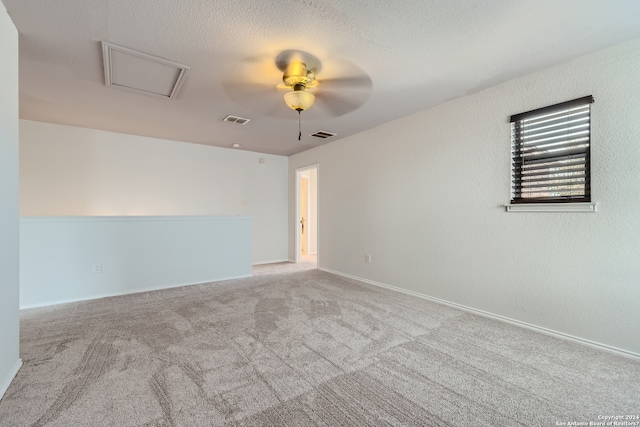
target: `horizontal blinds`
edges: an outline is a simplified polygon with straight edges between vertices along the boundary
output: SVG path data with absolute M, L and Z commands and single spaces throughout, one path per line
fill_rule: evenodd
M 590 106 L 594 99 L 591 96 L 512 116 L 512 203 L 541 202 L 578 202 L 590 201 Z

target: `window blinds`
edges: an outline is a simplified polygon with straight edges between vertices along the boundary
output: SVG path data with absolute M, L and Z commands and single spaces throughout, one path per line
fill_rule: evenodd
M 512 132 L 512 203 L 590 202 L 590 106 L 594 101 L 592 95 L 582 98 L 511 116 Z

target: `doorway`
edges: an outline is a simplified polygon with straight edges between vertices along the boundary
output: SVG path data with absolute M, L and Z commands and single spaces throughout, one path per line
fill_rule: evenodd
M 296 169 L 296 255 L 295 259 L 296 263 L 305 262 L 317 264 L 319 254 L 318 229 L 318 189 L 319 167 L 318 164 Z

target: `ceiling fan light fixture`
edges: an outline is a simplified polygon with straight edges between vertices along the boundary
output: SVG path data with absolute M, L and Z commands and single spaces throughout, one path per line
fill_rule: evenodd
M 306 110 L 312 106 L 315 100 L 315 96 L 305 90 L 307 89 L 302 84 L 294 86 L 293 91 L 285 93 L 284 98 L 286 104 L 292 109 L 300 112 Z

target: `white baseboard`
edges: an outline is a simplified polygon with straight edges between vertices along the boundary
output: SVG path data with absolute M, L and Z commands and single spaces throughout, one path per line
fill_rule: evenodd
M 640 360 L 640 354 L 626 350 L 582 338 L 574 336 L 510 318 L 470 307 L 440 299 L 416 292 L 393 286 L 325 268 L 318 267 L 320 270 L 340 276 L 360 281 L 375 286 L 406 294 L 440 304 L 445 305 L 475 314 L 501 321 L 559 338 L 568 340 L 593 347 L 627 357 Z
M 7 375 L 0 384 L 0 401 L 4 395 L 18 372 L 22 365 L 22 360 L 18 359 Z
M 261 265 L 278 263 L 287 262 L 291 262 L 291 260 L 287 259 L 276 259 L 278 260 L 262 261 L 254 262 L 252 265 L 254 266 Z

